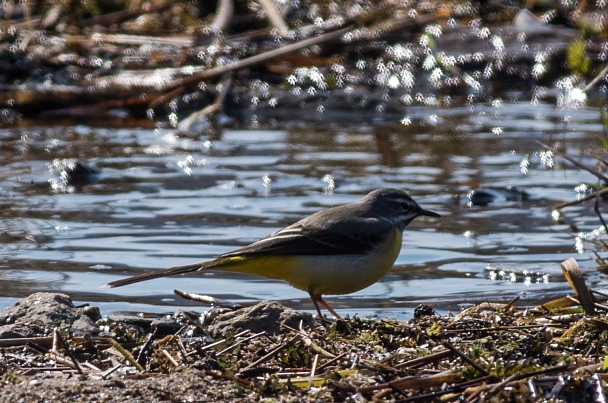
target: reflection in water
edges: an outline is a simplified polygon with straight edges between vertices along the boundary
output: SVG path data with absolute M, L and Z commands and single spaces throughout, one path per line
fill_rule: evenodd
M 596 110 L 559 111 L 548 105 L 504 102 L 497 116 L 496 107 L 479 105 L 436 110 L 421 107 L 408 109 L 408 125 L 290 127 L 283 131 L 228 131 L 219 139 L 177 137 L 170 131 L 159 129 L 29 128 L 1 132 L 0 208 L 0 308 L 39 289 L 70 293 L 75 299 L 99 305 L 106 312 L 119 309 L 166 310 L 187 303 L 171 293 L 173 289 L 203 293 L 240 302 L 271 299 L 312 311 L 307 295 L 279 282 L 234 274 L 214 273 L 193 277 L 177 277 L 116 289 L 100 288 L 104 283 L 141 272 L 201 261 L 263 237 L 319 209 L 353 201 L 376 187 L 394 187 L 406 190 L 426 208 L 443 213 L 441 220 L 413 222 L 404 236 L 403 249 L 394 269 L 380 282 L 353 295 L 326 298 L 342 314 L 408 317 L 419 303 L 433 304 L 440 312 L 482 299 L 507 300 L 519 294 L 524 304 L 547 298 L 547 293 L 567 288 L 559 279 L 560 261 L 575 256 L 584 268 L 592 266 L 587 255 L 577 256 L 568 223 L 551 220 L 550 206 L 574 198 L 574 188 L 583 181 L 593 183 L 595 179 L 567 165 L 546 166 L 537 141 L 563 140 L 572 151 L 593 142 L 601 130 Z M 98 182 L 71 189 L 54 189 L 50 186 L 52 161 L 74 159 L 102 171 Z M 453 196 L 484 186 L 503 188 L 515 186 L 531 196 L 526 200 L 500 200 L 484 205 L 471 206 L 455 202 Z M 488 265 L 520 273 L 526 271 L 548 276 L 549 281 L 489 280 L 484 268 Z M 598 225 L 591 206 L 578 206 L 566 215 L 583 231 L 590 231 Z M 604 275 L 589 273 L 600 289 Z M 569 121 L 566 135 L 563 123 L 566 114 Z M 521 171 L 521 161 L 526 161 L 527 173 Z
M 400 166 L 400 161 L 396 146 L 396 136 L 385 128 L 381 127 L 373 127 L 372 129 L 377 145 L 377 151 L 380 157 L 382 166 L 393 168 Z

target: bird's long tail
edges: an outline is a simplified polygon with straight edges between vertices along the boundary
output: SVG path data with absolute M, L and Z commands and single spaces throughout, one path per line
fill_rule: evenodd
M 147 272 L 142 274 L 119 280 L 108 283 L 107 286 L 113 288 L 127 285 L 143 281 L 179 274 L 182 274 L 206 269 L 209 266 L 204 263 L 195 264 L 182 266 L 173 267 L 165 270 L 158 270 Z

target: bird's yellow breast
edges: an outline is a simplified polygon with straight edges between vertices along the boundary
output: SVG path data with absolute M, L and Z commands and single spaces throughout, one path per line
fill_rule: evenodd
M 345 294 L 354 292 L 367 287 L 376 282 L 390 270 L 401 250 L 402 240 L 401 233 L 396 226 L 388 237 L 373 250 L 365 254 L 319 255 L 299 255 L 295 256 L 275 255 L 246 255 L 221 258 L 211 268 L 248 273 L 274 279 L 284 280 L 296 288 L 317 294 Z

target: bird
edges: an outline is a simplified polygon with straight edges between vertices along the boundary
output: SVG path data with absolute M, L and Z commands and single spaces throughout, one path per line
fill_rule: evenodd
M 118 287 L 143 281 L 180 274 L 205 271 L 213 269 L 245 273 L 281 280 L 300 290 L 308 292 L 319 316 L 323 317 L 319 304 L 336 318 L 341 316 L 323 299 L 323 295 L 341 295 L 353 293 L 376 283 L 391 269 L 401 250 L 403 231 L 414 219 L 421 216 L 440 217 L 438 213 L 424 209 L 404 191 L 391 188 L 381 188 L 372 191 L 356 202 L 328 208 L 312 214 L 266 237 L 238 249 L 222 254 L 210 261 L 148 272 L 108 283 L 108 287 Z

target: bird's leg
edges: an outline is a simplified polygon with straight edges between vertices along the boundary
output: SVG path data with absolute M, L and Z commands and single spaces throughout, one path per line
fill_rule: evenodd
M 310 297 L 318 313 L 319 318 L 323 319 L 323 316 L 317 302 L 317 296 L 311 292 L 309 292 Z
M 311 291 L 309 291 L 309 294 L 314 304 L 320 318 L 324 317 L 323 316 L 320 309 L 318 305 L 319 303 L 327 310 L 338 319 L 341 319 L 341 316 L 335 312 L 335 310 L 329 306 L 329 304 L 323 300 L 321 295 L 319 294 L 315 294 Z
M 319 300 L 318 302 L 331 313 L 333 314 L 335 318 L 340 319 L 342 319 L 340 315 L 337 313 L 335 311 L 329 304 L 322 299 L 321 295 L 319 295 Z

